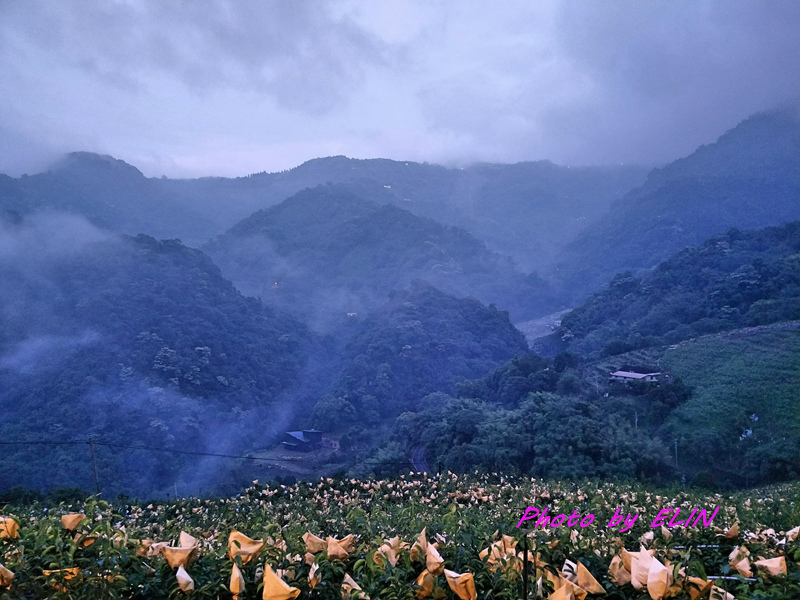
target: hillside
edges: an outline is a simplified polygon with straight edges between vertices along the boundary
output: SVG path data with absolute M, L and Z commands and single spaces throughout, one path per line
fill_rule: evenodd
M 548 291 L 542 281 L 518 272 L 510 259 L 488 251 L 484 244 L 462 230 L 446 227 L 393 206 L 364 200 L 338 186 L 322 186 L 299 193 L 276 206 L 255 213 L 204 247 L 226 275 L 246 294 L 260 297 L 267 304 L 291 311 L 319 328 L 326 329 L 340 323 L 347 313 L 360 313 L 371 310 L 386 300 L 392 290 L 402 289 L 415 279 L 423 280 L 450 294 L 458 296 L 472 296 L 486 303 L 495 303 L 518 318 L 544 310 Z
M 659 435 L 667 441 L 678 439 L 678 459 L 681 470 L 692 474 L 703 483 L 724 482 L 741 486 L 760 481 L 793 479 L 798 476 L 796 457 L 800 449 L 800 424 L 795 416 L 800 409 L 800 321 L 790 321 L 705 335 L 666 347 L 652 347 L 594 361 L 585 366 L 584 375 L 591 381 L 605 381 L 609 372 L 625 367 L 648 365 L 680 380 L 691 389 L 691 395 L 659 424 Z M 648 426 L 648 407 L 639 405 L 640 427 Z
M 84 152 L 75 152 L 68 155 L 47 172 L 13 179 L 2 176 L 0 183 L 0 208 L 22 215 L 43 211 L 66 212 L 84 217 L 94 225 L 113 232 L 134 235 L 144 233 L 161 238 L 180 238 L 188 242 L 199 244 L 215 232 L 215 226 L 207 216 L 166 188 L 163 180 L 147 178 L 136 168 L 114 157 Z
M 800 318 L 800 221 L 788 225 L 747 232 L 735 230 L 708 240 L 700 246 L 685 249 L 640 278 L 626 272 L 615 277 L 608 286 L 562 317 L 561 327 L 550 337 L 567 341 L 562 346 L 573 352 L 586 355 L 613 354 L 645 346 L 668 344 L 707 333 Z
M 677 349 L 667 351 L 660 363 L 664 369 L 680 378 L 693 389 L 692 397 L 671 415 L 665 425 L 665 435 L 677 437 L 682 448 L 690 449 L 692 469 L 705 470 L 710 476 L 721 471 L 741 485 L 760 479 L 787 479 L 800 477 L 797 460 L 800 449 L 800 361 L 800 322 L 728 334 L 721 334 L 681 344 Z
M 631 477 L 725 487 L 738 487 L 796 479 L 800 474 L 796 458 L 800 449 L 800 425 L 796 417 L 800 408 L 800 320 L 713 334 L 669 346 L 647 348 L 589 362 L 565 353 L 549 360 L 531 354 L 517 356 L 482 378 L 457 384 L 455 394 L 435 393 L 423 398 L 413 410 L 397 416 L 393 429 L 379 449 L 363 455 L 367 465 L 381 472 L 399 472 L 395 464 L 414 453 L 431 465 L 439 463 L 457 471 L 478 468 L 543 477 Z M 618 370 L 658 371 L 664 374 L 658 383 L 622 383 L 609 380 L 609 374 Z
M 340 354 L 344 366 L 328 397 L 321 400 L 315 410 L 313 425 L 320 427 L 347 427 L 355 423 L 372 426 L 391 420 L 399 413 L 417 409 L 420 399 L 427 394 L 438 391 L 452 392 L 457 382 L 483 376 L 515 355 L 528 352 L 523 334 L 513 327 L 506 314 L 472 299 L 457 299 L 421 282 L 415 282 L 410 288 L 393 294 L 391 299 L 357 325 L 350 339 Z
M 266 438 L 297 410 L 281 396 L 298 386 L 312 340 L 305 327 L 262 306 L 257 300 L 242 297 L 204 254 L 173 241 L 158 241 L 147 236 L 111 238 L 70 217 L 51 217 L 4 228 L 4 248 L 0 258 L 0 310 L 4 321 L 0 336 L 0 405 L 3 409 L 0 437 L 7 442 L 33 439 L 86 440 L 91 434 L 119 444 L 138 443 L 153 447 L 180 447 L 201 450 L 209 444 L 234 450 Z M 86 461 L 86 447 L 45 448 L 21 445 L 6 453 L 0 470 L 0 490 L 16 484 L 43 486 L 78 485 L 89 488 L 88 472 L 80 466 Z M 119 450 L 112 452 L 100 466 L 104 477 L 128 491 L 148 491 L 172 484 L 184 469 L 195 468 L 192 478 L 206 477 L 196 458 L 175 457 L 167 462 Z M 271 413 L 270 427 L 253 428 L 253 421 Z
M 800 426 L 797 422 L 800 374 L 800 260 L 800 221 L 785 225 L 746 232 L 733 230 L 680 252 L 641 277 L 623 273 L 579 307 L 563 316 L 561 327 L 549 337 L 554 357 L 518 356 L 480 379 L 460 382 L 454 392 L 431 394 L 395 420 L 393 431 L 368 461 L 383 470 L 411 454 L 462 469 L 478 466 L 545 477 L 618 476 L 677 479 L 712 485 L 739 486 L 797 478 L 796 457 L 800 447 Z M 658 384 L 610 382 L 609 374 L 618 370 L 665 373 Z
M 205 254 L 173 240 L 109 235 L 76 216 L 53 214 L 30 217 L 3 225 L 4 244 L 0 250 L 0 276 L 5 284 L 0 294 L 0 405 L 4 412 L 0 435 L 6 444 L 4 467 L 0 467 L 0 491 L 19 485 L 42 488 L 65 486 L 93 487 L 86 442 L 91 436 L 99 442 L 98 469 L 105 493 L 153 494 L 179 484 L 182 490 L 212 490 L 239 480 L 235 463 L 219 458 L 200 458 L 195 452 L 241 455 L 270 447 L 286 429 L 314 425 L 335 436 L 349 435 L 360 444 L 377 439 L 400 412 L 413 408 L 424 395 L 439 391 L 452 392 L 456 383 L 485 375 L 513 356 L 528 351 L 524 336 L 512 326 L 506 313 L 470 298 L 455 298 L 419 280 L 390 295 L 369 314 L 343 315 L 334 335 L 319 341 L 299 322 L 240 294 Z M 406 218 L 413 235 L 419 219 L 396 208 L 362 203 L 359 208 L 386 214 L 380 224 L 386 232 Z M 313 240 L 323 239 L 339 212 L 334 208 L 304 234 Z M 464 252 L 484 247 L 461 232 L 451 232 L 422 219 L 431 231 L 467 240 Z M 387 235 L 386 263 L 403 243 Z M 349 217 L 350 199 L 343 200 L 344 225 L 358 228 Z M 368 250 L 357 250 L 358 259 L 373 259 L 374 238 Z M 333 457 L 333 464 L 353 464 L 354 454 Z M 284 214 L 283 226 L 302 215 L 302 211 Z M 158 449 L 188 452 L 163 458 Z M 316 258 L 328 260 L 324 244 Z M 64 445 L 40 445 L 43 438 Z
M 752 116 L 720 137 L 716 143 L 698 148 L 693 154 L 652 172 L 642 186 L 631 191 L 612 205 L 605 215 L 568 245 L 555 272 L 577 300 L 597 289 L 619 271 L 649 268 L 686 246 L 697 244 L 731 228 L 750 229 L 783 224 L 800 218 L 800 120 L 796 110 L 777 110 Z

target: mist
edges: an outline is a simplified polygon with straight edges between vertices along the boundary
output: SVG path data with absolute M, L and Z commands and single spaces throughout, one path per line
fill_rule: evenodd
M 497 465 L 502 453 L 555 440 L 533 428 L 498 444 L 476 438 L 476 414 L 499 431 L 509 429 L 494 418 L 542 404 L 589 406 L 636 449 L 643 434 L 668 457 L 668 434 L 686 401 L 715 404 L 678 385 L 631 432 L 626 419 L 637 399 L 604 387 L 606 367 L 623 354 L 671 347 L 734 327 L 761 327 L 799 318 L 791 222 L 800 218 L 797 157 L 800 152 L 800 4 L 786 0 L 671 2 L 465 1 L 369 0 L 109 2 L 0 1 L 0 209 L 0 435 L 10 448 L 0 465 L 0 491 L 17 485 L 94 487 L 84 444 L 94 439 L 103 494 L 189 494 L 233 489 L 251 477 L 326 473 L 408 463 L 410 457 L 451 458 L 457 466 Z M 672 275 L 711 276 L 700 265 L 721 235 L 731 256 L 712 287 L 693 283 L 676 296 Z M 638 451 L 625 459 L 603 458 L 593 473 L 605 474 L 626 461 L 631 473 L 700 476 L 660 460 L 641 465 Z M 307 454 L 282 460 L 281 435 L 305 427 L 325 428 L 326 440 L 298 439 Z M 549 450 L 519 451 L 515 469 L 533 475 Z M 644 296 L 655 276 L 663 306 Z M 588 455 L 567 460 L 563 473 L 574 474 Z M 442 407 L 428 406 L 422 398 L 439 393 Z
M 271 477 L 284 471 L 273 462 L 201 455 L 205 453 L 243 456 L 272 446 L 280 434 L 301 416 L 302 400 L 317 391 L 318 367 L 314 359 L 303 363 L 304 377 L 287 386 L 269 402 L 255 403 L 246 386 L 229 390 L 227 379 L 220 392 L 187 394 L 179 387 L 181 346 L 146 330 L 132 340 L 124 333 L 134 315 L 118 301 L 112 302 L 110 318 L 98 318 L 83 306 L 102 306 L 100 295 L 112 294 L 113 285 L 124 285 L 127 270 L 138 266 L 143 248 L 130 238 L 114 236 L 77 215 L 50 211 L 31 214 L 0 227 L 0 408 L 4 415 L 0 436 L 7 440 L 19 440 L 21 444 L 4 448 L 4 468 L 0 470 L 0 490 L 22 485 L 44 489 L 67 486 L 93 490 L 92 472 L 84 442 L 94 438 L 102 493 L 165 497 L 179 489 L 182 495 L 217 492 L 244 483 L 243 473 Z M 186 377 L 199 378 L 203 367 L 217 371 L 220 359 L 199 342 L 194 344 L 194 367 L 184 367 Z M 161 316 L 150 306 L 144 305 L 142 328 L 171 332 L 170 315 Z M 149 277 L 164 276 L 159 286 L 169 283 L 168 270 L 161 275 L 162 264 L 157 260 Z M 56 446 L 26 445 L 25 440 L 71 443 Z M 209 342 L 219 355 L 218 338 L 210 334 Z M 237 292 L 217 275 L 225 293 Z M 134 279 L 131 284 L 136 291 L 147 278 Z M 175 246 L 188 260 L 191 249 Z M 170 293 L 179 306 L 186 301 Z

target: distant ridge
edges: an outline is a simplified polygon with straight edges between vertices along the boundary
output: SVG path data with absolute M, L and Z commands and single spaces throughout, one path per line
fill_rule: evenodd
M 10 191 L 0 182 L 0 208 L 28 212 L 45 208 L 70 211 L 87 217 L 92 223 L 115 232 L 133 235 L 143 233 L 161 238 L 177 238 L 194 247 L 218 235 L 257 210 L 275 205 L 305 189 L 328 183 L 342 184 L 354 193 L 383 204 L 392 204 L 421 216 L 464 229 L 496 251 L 513 257 L 524 271 L 541 270 L 553 259 L 559 249 L 585 226 L 601 215 L 610 202 L 643 181 L 648 169 L 635 166 L 593 167 L 564 167 L 545 161 L 504 164 L 480 164 L 458 169 L 431 164 L 383 159 L 353 159 L 342 156 L 313 159 L 291 169 L 275 173 L 264 172 L 236 178 L 210 177 L 195 179 L 145 178 L 138 169 L 119 159 L 89 152 L 73 152 L 51 167 L 48 172 L 11 179 L 19 193 Z
M 519 315 L 537 308 L 537 299 L 545 291 L 543 283 L 516 270 L 511 260 L 488 250 L 484 244 L 463 230 L 447 227 L 392 205 L 380 204 L 358 197 L 343 186 L 319 186 L 299 193 L 278 205 L 255 213 L 204 247 L 230 279 L 247 294 L 261 297 L 265 302 L 310 319 L 339 320 L 349 313 L 363 313 L 383 303 L 391 291 L 401 289 L 419 278 L 455 296 L 472 296 L 486 303 L 492 302 Z
M 631 191 L 612 205 L 606 215 L 567 246 L 555 272 L 576 300 L 601 286 L 619 271 L 649 268 L 681 248 L 695 244 L 731 228 L 750 229 L 786 223 L 800 218 L 800 118 L 796 109 L 780 109 L 754 115 L 724 134 L 713 144 L 702 146 L 689 156 L 652 171 L 643 185 Z
M 603 289 L 590 297 L 580 306 L 563 316 L 560 328 L 550 337 L 564 341 L 569 351 L 584 355 L 612 355 L 639 348 L 676 343 L 710 333 L 783 321 L 800 319 L 800 220 L 782 226 L 744 232 L 735 229 L 707 240 L 703 244 L 684 249 L 640 277 L 627 273 L 619 274 Z

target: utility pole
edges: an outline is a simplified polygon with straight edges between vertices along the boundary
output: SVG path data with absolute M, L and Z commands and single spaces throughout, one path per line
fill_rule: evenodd
M 636 411 L 635 414 L 635 431 L 638 432 L 638 411 Z
M 93 439 L 90 437 L 88 441 L 90 448 L 93 467 L 94 481 L 95 489 L 95 493 L 99 498 L 100 492 L 97 469 L 96 460 Z
M 678 442 L 677 437 L 674 441 L 675 462 L 676 470 L 678 467 Z
M 523 568 L 522 572 L 523 576 L 523 600 L 528 600 L 529 597 L 528 592 L 529 587 L 528 576 L 528 534 L 525 530 L 523 540 Z

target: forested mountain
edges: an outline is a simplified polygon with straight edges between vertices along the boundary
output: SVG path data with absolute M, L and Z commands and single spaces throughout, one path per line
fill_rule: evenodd
M 416 279 L 426 280 L 443 291 L 458 296 L 472 296 L 486 303 L 496 303 L 519 318 L 543 309 L 542 304 L 549 301 L 545 284 L 535 277 L 527 277 L 515 269 L 512 261 L 487 249 L 484 244 L 462 230 L 445 227 L 430 219 L 419 217 L 394 206 L 363 200 L 341 186 L 319 186 L 299 193 L 276 206 L 255 213 L 204 247 L 226 275 L 246 294 L 261 297 L 265 303 L 288 310 L 324 329 L 341 322 L 346 313 L 358 313 L 372 309 L 386 300 L 390 291 L 403 288 Z
M 41 208 L 65 210 L 82 215 L 96 225 L 116 232 L 130 234 L 144 233 L 161 238 L 179 238 L 188 245 L 198 245 L 219 234 L 257 210 L 273 206 L 304 189 L 327 183 L 338 183 L 355 193 L 382 203 L 390 203 L 419 215 L 467 230 L 495 250 L 513 257 L 525 271 L 544 269 L 560 248 L 605 211 L 610 202 L 643 181 L 647 169 L 635 166 L 599 167 L 564 167 L 546 161 L 501 165 L 485 164 L 456 169 L 434 165 L 378 159 L 356 160 L 340 156 L 311 160 L 291 170 L 232 178 L 213 177 L 194 179 L 145 178 L 138 169 L 120 160 L 85 152 L 72 153 L 46 173 L 18 178 L 0 177 L 0 210 L 15 210 L 23 214 Z
M 342 428 L 355 424 L 374 426 L 386 421 L 404 411 L 417 409 L 419 400 L 428 393 L 439 391 L 452 392 L 456 382 L 482 376 L 517 354 L 527 352 L 527 344 L 522 334 L 510 322 L 507 314 L 472 299 L 456 299 L 423 282 L 414 282 L 409 289 L 394 293 L 389 301 L 360 322 L 340 354 L 343 368 L 329 395 L 316 405 L 313 422 L 317 427 Z
M 792 461 L 800 444 L 798 428 L 780 415 L 797 412 L 797 328 L 788 321 L 800 319 L 800 121 L 792 111 L 756 115 L 690 156 L 653 171 L 641 187 L 638 169 L 572 169 L 545 162 L 451 168 L 383 160 L 318 159 L 286 172 L 231 179 L 170 180 L 146 178 L 136 168 L 109 157 L 77 152 L 45 174 L 0 179 L 0 437 L 5 442 L 0 491 L 13 485 L 93 487 L 85 439 L 106 443 L 97 460 L 104 492 L 161 493 L 178 482 L 185 492 L 241 479 L 246 470 L 183 453 L 163 458 L 155 450 L 167 448 L 279 458 L 278 435 L 295 427 L 318 427 L 331 437 L 314 455 L 313 468 L 369 473 L 427 460 L 458 470 L 479 468 L 564 477 L 650 477 L 738 485 L 797 477 Z M 565 308 L 569 298 L 582 301 L 532 353 L 514 323 Z M 666 378 L 652 386 L 609 382 L 611 369 L 664 370 Z M 581 230 L 550 280 L 528 271 L 546 267 Z M 674 440 L 694 448 L 692 464 L 674 463 Z M 742 477 L 721 455 L 743 457 Z M 757 334 L 742 327 L 787 327 Z M 33 440 L 76 444 L 31 445 Z M 175 237 L 201 245 L 193 250 Z
M 0 438 L 18 445 L 5 446 L 0 491 L 19 484 L 40 487 L 75 485 L 91 490 L 92 473 L 85 441 L 92 437 L 101 444 L 97 462 L 104 492 L 161 493 L 177 483 L 184 490 L 212 489 L 230 479 L 235 462 L 199 458 L 191 452 L 243 454 L 274 444 L 288 427 L 317 424 L 328 432 L 351 433 L 347 418 L 370 429 L 367 438 L 431 391 L 452 391 L 456 382 L 481 376 L 527 348 L 523 335 L 511 325 L 507 314 L 473 299 L 456 299 L 419 280 L 394 294 L 369 315 L 344 316 L 336 337 L 318 341 L 300 321 L 267 308 L 258 300 L 242 296 L 205 254 L 173 240 L 158 241 L 148 236 L 112 236 L 76 216 L 52 213 L 2 220 L 0 315 L 0 405 L 3 409 Z M 362 209 L 404 213 L 396 208 L 362 203 Z M 191 454 L 162 456 L 158 449 L 185 450 Z M 323 230 L 303 234 L 318 240 L 329 221 L 317 222 Z M 44 439 L 66 445 L 26 444 Z M 380 223 L 389 229 L 393 214 Z M 479 243 L 466 236 L 468 249 Z M 421 219 L 405 213 L 413 224 Z
M 358 160 L 340 156 L 313 160 L 281 174 L 259 174 L 251 177 L 255 180 L 304 182 L 302 187 L 312 187 L 320 183 L 339 183 L 356 194 L 398 206 L 420 216 L 427 216 L 443 224 L 461 228 L 483 241 L 492 249 L 512 257 L 526 271 L 545 269 L 565 244 L 604 213 L 611 202 L 642 182 L 647 172 L 644 166 L 576 167 L 556 165 L 548 161 L 526 162 L 514 164 L 478 164 L 458 169 L 428 164 L 382 159 Z M 275 185 L 285 193 L 292 188 Z
M 38 439 L 85 440 L 91 435 L 114 443 L 203 450 L 208 446 L 241 450 L 269 438 L 298 408 L 286 402 L 283 393 L 298 389 L 313 340 L 305 327 L 293 319 L 275 314 L 255 299 L 242 297 L 204 254 L 173 241 L 158 241 L 147 236 L 109 238 L 77 218 L 53 216 L 3 227 L 0 261 L 0 316 L 0 404 L 3 408 L 0 436 L 5 441 Z M 91 487 L 85 447 L 6 446 L 0 473 L 0 489 L 16 484 L 51 486 L 76 485 Z M 165 461 L 157 455 L 116 450 L 105 454 L 100 465 L 106 488 L 145 492 L 174 482 L 188 462 L 180 455 Z M 253 427 L 255 419 L 271 415 L 263 427 Z
M 552 337 L 567 341 L 566 347 L 572 352 L 586 355 L 619 353 L 642 347 L 669 344 L 708 333 L 787 320 L 800 319 L 800 221 L 788 225 L 747 232 L 736 230 L 711 238 L 701 245 L 685 249 L 639 278 L 628 272 L 616 276 L 608 286 L 562 318 L 562 326 Z
M 557 272 L 575 298 L 580 299 L 609 280 L 618 272 L 651 267 L 685 246 L 698 244 L 710 237 L 732 228 L 749 229 L 782 224 L 800 218 L 800 119 L 796 110 L 778 110 L 754 115 L 720 137 L 716 143 L 698 148 L 694 153 L 663 168 L 653 170 L 643 185 L 612 204 L 605 216 L 568 245 Z
M 800 429 L 792 415 L 798 414 L 800 364 L 797 360 L 800 337 L 800 221 L 748 232 L 733 230 L 681 251 L 640 277 L 625 272 L 562 319 L 562 326 L 541 346 L 558 354 L 552 358 L 522 353 L 484 378 L 459 382 L 454 392 L 431 394 L 395 420 L 395 427 L 378 451 L 362 457 L 370 469 L 386 472 L 411 452 L 456 469 L 516 470 L 541 477 L 629 476 L 673 479 L 680 476 L 696 483 L 735 486 L 792 479 L 800 475 L 795 459 L 800 448 Z M 614 371 L 661 372 L 659 382 L 616 382 L 608 376 Z
M 185 241 L 199 244 L 217 231 L 211 220 L 165 187 L 163 180 L 147 178 L 136 168 L 118 159 L 86 152 L 76 152 L 70 154 L 47 172 L 15 179 L 0 176 L 0 208 L 23 215 L 44 210 L 67 212 L 84 217 L 96 226 L 113 232 L 133 235 L 144 233 L 161 238 L 181 238 Z

